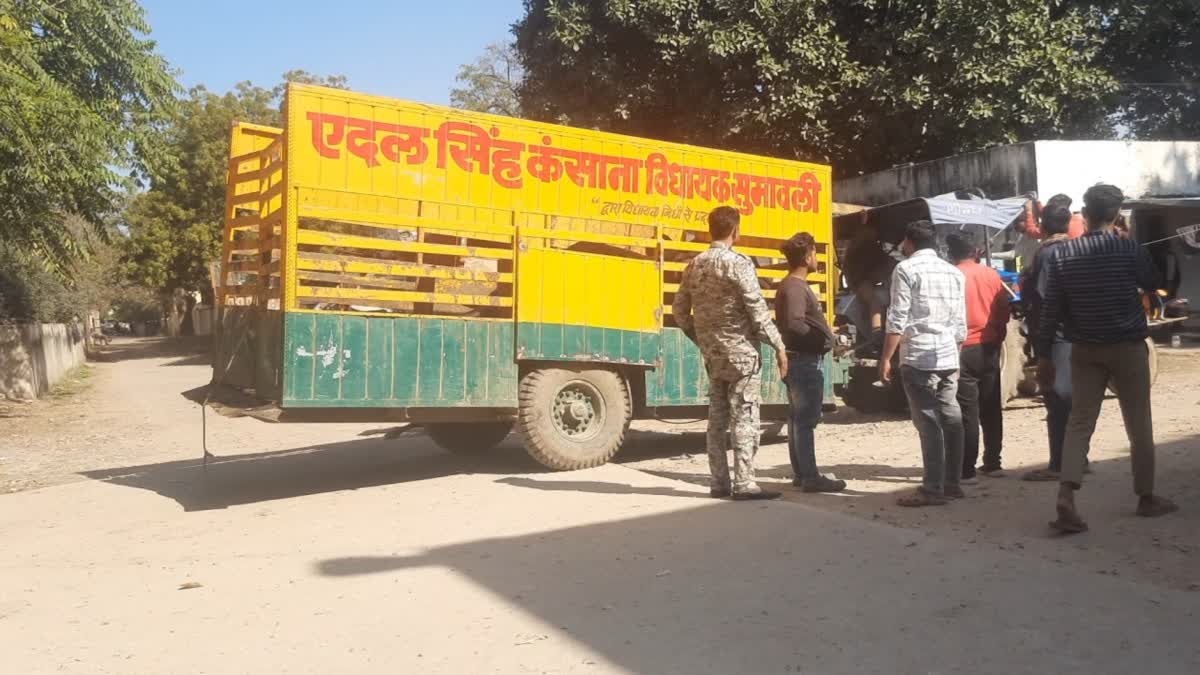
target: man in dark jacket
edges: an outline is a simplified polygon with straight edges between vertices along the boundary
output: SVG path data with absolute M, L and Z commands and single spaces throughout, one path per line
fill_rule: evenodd
M 1060 325 L 1052 328 L 1054 336 L 1048 357 L 1054 365 L 1055 377 L 1041 392 L 1047 413 L 1046 421 L 1049 447 L 1049 468 L 1029 471 L 1022 478 L 1028 481 L 1059 481 L 1062 464 L 1062 454 L 1068 419 L 1071 411 L 1071 374 L 1070 363 L 1071 345 L 1065 339 Z M 1060 205 L 1046 207 L 1042 216 L 1042 230 L 1044 237 L 1028 268 L 1022 276 L 1020 285 L 1023 299 L 1026 305 L 1029 335 L 1037 336 L 1039 329 L 1038 318 L 1041 311 L 1041 294 L 1044 287 L 1044 275 L 1040 274 L 1041 263 L 1047 252 L 1069 240 L 1069 226 L 1072 216 L 1068 207 Z
M 789 369 L 785 376 L 790 401 L 789 436 L 789 451 L 793 472 L 793 485 L 808 493 L 843 491 L 846 486 L 845 481 L 828 478 L 819 473 L 815 457 L 815 428 L 820 418 L 824 392 L 824 376 L 821 368 L 824 357 L 832 348 L 833 336 L 819 301 L 806 280 L 811 272 L 816 271 L 816 243 L 811 234 L 801 232 L 791 237 L 780 249 L 789 262 L 790 274 L 780 282 L 775 301 L 776 320 L 787 351 Z
M 1112 231 L 1125 195 L 1113 185 L 1096 185 L 1085 192 L 1083 213 L 1089 228 L 1088 234 L 1046 252 L 1042 262 L 1045 279 L 1038 333 L 1039 379 L 1046 389 L 1054 381 L 1055 367 L 1048 355 L 1054 342 L 1055 328 L 1061 322 L 1065 338 L 1072 343 L 1072 408 L 1068 422 L 1054 528 L 1067 534 L 1088 529 L 1075 508 L 1074 491 L 1081 488 L 1085 459 L 1108 383 L 1114 381 L 1130 446 L 1138 516 L 1157 517 L 1178 510 L 1173 502 L 1155 494 L 1155 451 L 1151 410 L 1150 372 L 1146 342 L 1148 328 L 1140 292 L 1153 292 L 1160 286 L 1160 275 L 1149 255 L 1137 242 L 1120 236 Z

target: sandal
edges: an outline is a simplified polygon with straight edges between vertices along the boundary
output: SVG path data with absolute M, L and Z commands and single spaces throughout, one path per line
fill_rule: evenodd
M 941 506 L 947 504 L 947 500 L 942 496 L 933 494 L 928 492 L 922 488 L 918 488 L 911 493 L 902 496 L 897 499 L 897 505 L 904 507 L 912 507 Z
M 1137 508 L 1137 515 L 1150 518 L 1162 516 L 1177 511 L 1179 507 L 1172 501 L 1164 497 L 1152 496 L 1148 501 L 1140 502 Z
M 1050 527 L 1062 534 L 1074 534 L 1086 532 L 1088 529 L 1086 522 L 1082 520 L 1075 510 L 1058 505 L 1057 508 L 1057 519 L 1049 523 Z
M 946 487 L 944 495 L 945 499 L 952 500 L 964 499 L 966 495 L 965 494 L 961 487 Z
M 1027 472 L 1022 476 L 1022 480 L 1026 481 L 1041 482 L 1056 482 L 1060 480 L 1060 472 L 1049 469 L 1038 469 Z

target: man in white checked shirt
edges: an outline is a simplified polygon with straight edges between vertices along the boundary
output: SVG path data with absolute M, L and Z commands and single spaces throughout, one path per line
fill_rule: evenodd
M 912 507 L 942 505 L 948 500 L 964 497 L 959 483 L 962 471 L 964 429 L 957 395 L 960 346 L 967 336 L 964 275 L 955 267 L 937 256 L 935 227 L 928 221 L 917 221 L 908 226 L 902 250 L 907 257 L 893 272 L 890 304 L 883 352 L 880 362 L 880 380 L 889 385 L 893 376 L 891 362 L 896 350 L 900 350 L 901 377 L 909 403 L 912 419 L 920 437 L 924 468 L 923 485 L 913 493 L 899 498 L 899 505 Z

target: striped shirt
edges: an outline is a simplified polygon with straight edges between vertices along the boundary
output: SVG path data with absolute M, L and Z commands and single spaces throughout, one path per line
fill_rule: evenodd
M 1154 292 L 1161 285 L 1161 276 L 1148 253 L 1137 242 L 1106 232 L 1090 232 L 1084 236 L 1043 251 L 1039 256 L 1044 285 L 1037 343 L 1038 354 L 1048 354 L 1059 325 L 1067 342 L 1087 344 L 1113 344 L 1144 339 L 1149 332 L 1139 289 Z
M 902 336 L 901 349 L 901 363 L 920 370 L 935 371 L 958 369 L 960 344 L 965 340 L 967 333 L 964 275 L 954 266 L 938 257 L 933 249 L 922 249 L 898 264 L 893 272 L 891 287 L 891 300 L 888 314 L 887 333 Z

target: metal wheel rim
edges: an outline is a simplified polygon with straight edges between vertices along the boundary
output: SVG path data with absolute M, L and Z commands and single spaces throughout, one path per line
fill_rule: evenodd
M 582 380 L 572 380 L 561 386 L 550 403 L 550 419 L 557 433 L 568 440 L 579 442 L 590 440 L 601 432 L 606 414 L 604 398 L 596 387 L 589 382 Z

